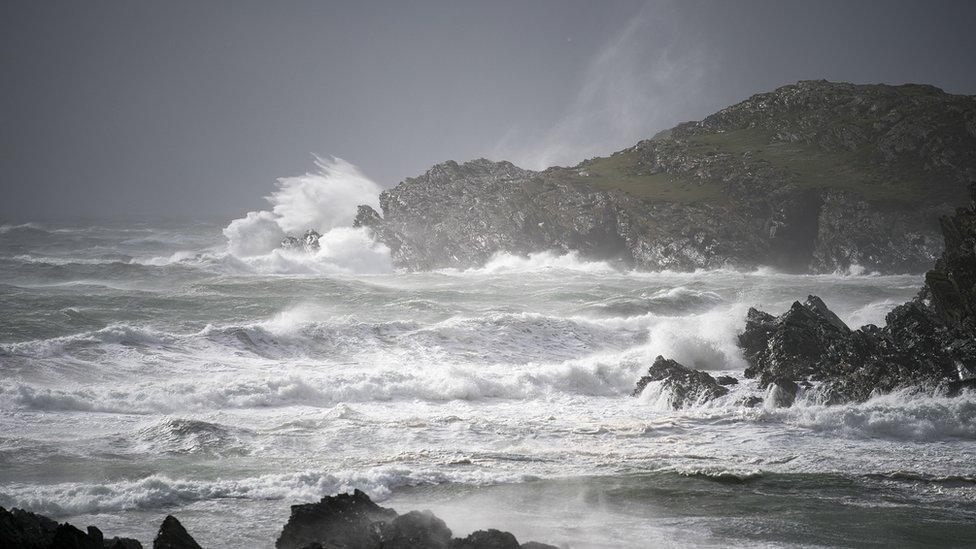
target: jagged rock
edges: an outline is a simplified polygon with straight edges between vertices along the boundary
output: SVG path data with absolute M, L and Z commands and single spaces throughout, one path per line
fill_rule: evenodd
M 532 172 L 510 164 L 481 159 L 461 164 L 447 161 L 380 194 L 381 214 L 367 206 L 360 207 L 355 224 L 369 229 L 391 249 L 396 266 L 411 269 L 479 266 L 497 252 L 522 253 L 577 250 L 585 258 L 616 260 L 636 268 L 688 270 L 701 268 L 770 266 L 793 271 L 829 271 L 859 268 L 883 272 L 922 272 L 940 251 L 937 217 L 951 210 L 965 181 L 976 176 L 976 137 L 969 129 L 976 118 L 976 97 L 951 95 L 929 86 L 888 86 L 805 81 L 752 97 L 697 122 L 685 123 L 606 158 L 591 158 L 574 167 Z
M 521 544 L 520 549 L 560 549 L 559 547 L 552 545 L 536 542 L 529 542 Z
M 723 375 L 715 378 L 716 383 L 723 386 L 736 385 L 739 383 L 738 379 L 731 376 Z
M 753 309 L 748 313 L 745 331 L 738 340 L 749 365 L 745 375 L 759 378 L 762 385 L 786 381 L 822 381 L 817 390 L 819 398 L 828 403 L 865 400 L 875 393 L 882 393 L 905 387 L 943 387 L 950 395 L 976 384 L 976 268 L 976 182 L 970 186 L 970 205 L 941 220 L 946 249 L 933 269 L 926 274 L 924 286 L 915 299 L 895 308 L 887 315 L 885 327 L 869 325 L 852 332 L 818 299 L 811 295 L 806 304 L 795 303 L 789 311 L 777 318 Z
M 670 393 L 670 404 L 676 409 L 717 398 L 728 393 L 728 389 L 722 386 L 710 375 L 704 372 L 688 368 L 673 360 L 658 356 L 648 371 L 637 383 L 632 395 L 639 396 L 650 382 L 662 381 L 662 388 Z
M 153 543 L 153 549 L 202 549 L 200 545 L 193 539 L 182 525 L 175 517 L 168 515 L 162 523 Z
M 318 503 L 292 506 L 291 516 L 275 544 L 278 549 L 409 549 L 413 548 L 444 549 L 459 547 L 474 549 L 491 549 L 497 547 L 520 547 L 512 534 L 495 530 L 476 532 L 463 540 L 453 539 L 451 531 L 444 522 L 428 511 L 413 511 L 399 516 L 394 510 L 378 506 L 363 492 L 357 490 L 352 494 L 341 494 L 324 498 Z M 540 548 L 551 547 L 537 543 Z
M 346 547 L 350 549 L 378 547 L 380 542 L 379 532 L 372 524 L 391 522 L 397 515 L 395 511 L 378 506 L 363 492 L 355 490 L 353 494 L 339 494 L 335 496 L 324 497 L 317 503 L 295 505 L 291 506 L 291 515 L 276 543 L 276 549 L 300 549 L 312 543 L 318 543 L 325 547 Z
M 513 534 L 494 529 L 476 531 L 464 538 L 454 540 L 450 549 L 520 549 L 520 545 Z
M 32 549 L 45 549 L 50 547 L 58 527 L 58 523 L 46 517 L 18 509 L 7 510 L 0 506 L 0 547 Z
M 817 373 L 817 365 L 827 347 L 850 334 L 850 330 L 817 296 L 809 296 L 805 303 L 795 302 L 787 312 L 776 318 L 755 309 L 748 311 L 745 331 L 739 338 L 739 343 L 750 366 L 744 371 L 747 378 L 759 378 L 760 386 L 765 387 L 778 378 L 794 380 L 803 379 Z
M 104 539 L 102 532 L 94 526 L 88 526 L 86 533 L 68 523 L 60 524 L 46 517 L 18 509 L 7 510 L 0 506 L 0 548 L 9 549 L 143 549 L 138 541 L 122 538 Z

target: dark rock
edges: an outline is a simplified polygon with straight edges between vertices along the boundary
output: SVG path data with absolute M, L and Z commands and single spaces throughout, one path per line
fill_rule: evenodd
M 663 389 L 670 392 L 671 398 L 670 403 L 675 409 L 714 399 L 723 396 L 729 391 L 723 387 L 710 375 L 704 372 L 688 368 L 673 360 L 658 356 L 646 375 L 639 380 L 632 394 L 634 396 L 639 396 L 650 382 L 663 381 Z
M 494 529 L 476 531 L 462 539 L 456 539 L 452 542 L 451 549 L 519 549 L 520 545 L 513 534 Z
M 69 524 L 65 523 L 58 526 L 50 547 L 60 549 L 103 549 L 103 538 L 101 533 L 96 527 L 94 531 L 97 535 L 94 537 Z M 92 532 L 92 527 L 89 527 L 89 532 Z
M 926 274 L 924 286 L 916 298 L 895 308 L 887 315 L 885 327 L 869 325 L 852 332 L 816 298 L 812 297 L 803 305 L 797 303 L 778 319 L 754 309 L 748 313 L 745 332 L 738 339 L 750 367 L 745 371 L 748 377 L 759 377 L 762 386 L 779 380 L 778 393 L 790 393 L 782 385 L 783 381 L 822 381 L 816 391 L 823 402 L 863 401 L 872 395 L 906 387 L 941 388 L 953 395 L 976 382 L 976 289 L 976 187 L 976 182 L 970 186 L 971 204 L 942 219 L 945 250 L 933 269 Z
M 452 533 L 443 521 L 428 511 L 412 511 L 397 517 L 390 523 L 383 523 L 379 530 L 380 534 L 380 546 L 384 549 L 410 549 L 420 547 L 432 549 L 447 549 L 451 547 Z
M 817 366 L 827 347 L 849 335 L 851 331 L 817 296 L 809 296 L 805 303 L 795 302 L 787 312 L 775 318 L 752 308 L 748 313 L 745 331 L 739 338 L 739 343 L 750 366 L 745 370 L 745 377 L 759 378 L 760 387 L 766 387 L 776 378 L 798 380 L 817 373 Z
M 373 523 L 390 523 L 398 516 L 395 511 L 377 505 L 363 492 L 355 490 L 353 494 L 339 494 L 335 496 L 323 497 L 318 503 L 295 505 L 291 507 L 291 515 L 276 543 L 276 549 L 300 549 L 317 542 L 326 548 L 337 547 L 352 549 L 380 547 L 380 526 Z
M 182 525 L 175 517 L 168 515 L 162 523 L 153 543 L 153 549 L 201 549 L 201 546 L 193 539 Z
M 520 549 L 560 549 L 559 547 L 552 545 L 536 542 L 529 542 L 521 544 Z
M 67 523 L 60 524 L 46 517 L 18 509 L 8 511 L 0 506 L 0 548 L 23 549 L 143 549 L 136 540 L 123 540 L 116 538 L 106 541 L 101 531 L 93 526 L 88 526 L 85 532 Z
M 50 547 L 59 526 L 57 522 L 46 517 L 15 508 L 9 511 L 0 506 L 0 547 L 8 548 L 43 549 Z
M 739 383 L 738 379 L 734 377 L 725 375 L 722 375 L 715 378 L 716 383 L 723 386 L 736 385 Z
M 110 540 L 105 540 L 104 545 L 105 549 L 143 549 L 143 547 L 139 541 L 129 538 L 114 537 Z
M 767 401 L 776 407 L 788 407 L 792 405 L 800 391 L 800 387 L 796 383 L 791 380 L 782 378 L 776 378 L 770 383 L 767 392 Z

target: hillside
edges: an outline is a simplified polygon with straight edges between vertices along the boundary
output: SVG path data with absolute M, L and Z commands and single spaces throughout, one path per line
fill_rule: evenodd
M 547 249 L 578 251 L 588 257 L 618 260 L 630 266 L 647 269 L 746 268 L 768 265 L 787 270 L 821 272 L 856 267 L 885 272 L 922 272 L 942 250 L 937 219 L 955 205 L 969 180 L 976 180 L 976 97 L 953 95 L 925 85 L 888 86 L 806 81 L 754 96 L 698 121 L 682 124 L 607 157 L 589 159 L 573 167 L 531 172 L 500 161 L 445 162 L 381 194 L 382 214 L 362 207 L 358 224 L 371 227 L 391 248 L 398 265 L 413 269 L 477 266 L 498 251 L 525 253 Z

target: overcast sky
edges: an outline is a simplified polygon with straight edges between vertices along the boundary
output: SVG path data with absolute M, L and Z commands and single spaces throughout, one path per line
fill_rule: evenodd
M 933 84 L 954 93 L 976 94 L 976 1 L 649 1 L 395 1 L 391 2 L 83 1 L 4 0 L 0 6 L 0 220 L 125 217 L 228 218 L 261 207 L 276 178 L 312 170 L 313 154 L 343 157 L 385 187 L 447 159 L 506 158 L 526 167 L 573 164 L 587 157 L 618 150 L 678 122 L 699 118 L 750 95 L 802 79 Z

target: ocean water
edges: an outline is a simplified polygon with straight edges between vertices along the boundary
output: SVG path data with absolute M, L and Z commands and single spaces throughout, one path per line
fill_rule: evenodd
M 220 223 L 0 223 L 0 503 L 150 543 L 164 515 L 174 513 L 205 548 L 271 547 L 289 515 L 289 506 L 358 487 L 397 511 L 432 509 L 458 536 L 490 526 L 512 531 L 521 541 L 538 540 L 570 548 L 635 547 L 813 547 L 976 546 L 976 395 L 953 398 L 914 392 L 880 395 L 863 404 L 826 407 L 802 400 L 789 409 L 742 406 L 742 398 L 763 393 L 745 378 L 726 397 L 676 411 L 657 383 L 632 398 L 634 384 L 659 354 L 689 366 L 740 378 L 745 364 L 735 342 L 750 305 L 777 313 L 811 293 L 820 296 L 848 325 L 881 324 L 888 309 L 913 297 L 922 281 L 918 275 L 880 276 L 859 271 L 807 277 L 771 271 L 635 272 L 568 254 L 498 255 L 478 269 L 409 273 L 394 270 L 388 249 L 351 225 L 357 204 L 375 204 L 380 188 L 342 159 L 316 160 L 316 172 L 279 180 L 266 209 Z M 319 251 L 278 250 L 281 238 L 310 228 L 323 232 Z
M 293 505 L 357 487 L 400 511 L 430 508 L 459 535 L 490 526 L 566 547 L 745 546 L 972 546 L 976 541 L 976 398 L 904 393 L 880 396 L 864 404 L 826 407 L 804 402 L 790 409 L 746 408 L 737 399 L 760 391 L 746 379 L 725 398 L 675 412 L 654 385 L 637 398 L 629 392 L 657 354 L 672 357 L 689 366 L 740 377 L 745 364 L 734 342 L 750 305 L 777 313 L 808 294 L 820 295 L 848 324 L 881 323 L 887 309 L 914 296 L 921 277 L 841 273 L 816 277 L 770 272 L 636 273 L 569 255 L 498 256 L 479 270 L 396 273 L 382 247 L 349 226 L 332 227 L 318 253 L 257 250 L 249 256 L 231 253 L 223 224 L 104 224 L 99 225 L 7 224 L 0 230 L 0 502 L 149 542 L 164 515 L 175 514 L 206 547 L 270 547 Z

